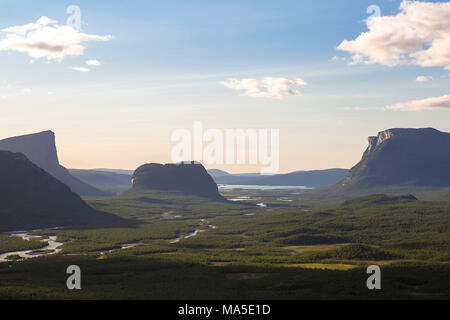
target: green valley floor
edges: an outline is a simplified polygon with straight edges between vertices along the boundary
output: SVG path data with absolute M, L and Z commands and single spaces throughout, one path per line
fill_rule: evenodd
M 225 197 L 234 201 L 216 202 L 172 192 L 133 190 L 115 197 L 86 199 L 96 209 L 139 222 L 135 227 L 76 229 L 71 227 L 28 232 L 37 238 L 25 240 L 5 234 L 0 234 L 0 254 L 20 250 L 38 250 L 43 247 L 48 236 L 56 236 L 56 241 L 63 243 L 59 253 L 24 260 L 17 256 L 10 256 L 6 262 L 0 263 L 0 299 L 450 299 L 450 201 L 420 201 L 411 196 L 371 195 L 324 206 L 308 194 L 308 190 L 222 191 Z M 68 265 L 80 265 L 82 276 L 82 290 L 68 290 L 66 286 Z M 381 290 L 367 290 L 367 266 L 376 264 L 381 268 Z

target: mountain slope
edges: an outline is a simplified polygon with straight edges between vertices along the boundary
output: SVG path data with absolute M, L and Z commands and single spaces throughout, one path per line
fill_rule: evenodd
M 230 176 L 231 174 L 225 171 L 217 169 L 210 169 L 206 171 L 210 174 L 213 178 L 226 176 Z
M 277 185 L 296 186 L 321 187 L 330 185 L 335 183 L 344 177 L 348 173 L 348 169 L 329 169 L 325 170 L 299 171 L 286 174 L 280 174 L 272 176 L 266 176 L 258 182 L 264 185 Z
M 110 172 L 94 170 L 68 169 L 70 174 L 76 178 L 95 187 L 96 188 L 108 192 L 120 193 L 130 188 L 132 175 L 121 174 Z
M 132 176 L 132 175 L 134 172 L 134 170 L 118 169 L 99 168 L 94 168 L 96 169 L 92 169 L 92 170 L 104 172 L 109 172 L 119 174 L 127 175 Z
M 0 151 L 0 231 L 25 230 L 63 226 L 86 226 L 94 224 L 104 226 L 119 223 L 121 219 L 109 214 L 96 211 L 87 205 L 78 195 L 74 193 L 65 185 L 27 159 L 23 154 L 4 151 Z
M 70 174 L 67 169 L 60 165 L 58 159 L 55 141 L 55 134 L 51 131 L 46 131 L 38 133 L 20 136 L 0 140 L 0 150 L 23 153 L 29 160 L 71 188 L 71 190 L 80 195 L 87 196 L 103 196 L 108 194 L 103 191 L 99 190 L 81 181 Z
M 304 186 L 317 188 L 332 185 L 344 178 L 348 171 L 347 169 L 328 169 L 326 170 L 298 171 L 286 174 L 266 175 L 255 175 L 251 176 L 239 175 L 228 175 L 212 176 L 217 183 L 225 184 L 244 185 L 256 185 L 279 186 Z
M 360 191 L 366 189 L 399 187 L 406 186 L 421 188 L 439 188 L 450 187 L 450 134 L 430 128 L 423 129 L 391 129 L 380 132 L 377 137 L 369 137 L 369 144 L 360 162 L 351 169 L 346 177 L 332 188 L 338 191 Z

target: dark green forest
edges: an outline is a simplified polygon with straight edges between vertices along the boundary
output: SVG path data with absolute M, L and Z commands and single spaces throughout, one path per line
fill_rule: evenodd
M 370 195 L 326 206 L 308 197 L 308 191 L 285 190 L 269 191 L 224 191 L 224 197 L 249 196 L 247 202 L 211 201 L 174 192 L 150 191 L 136 189 L 115 197 L 87 199 L 89 205 L 98 210 L 136 221 L 133 227 L 67 229 L 34 231 L 36 235 L 57 235 L 57 241 L 64 242 L 61 253 L 21 261 L 17 258 L 0 264 L 0 299 L 61 299 L 269 299 L 450 299 L 450 203 L 445 201 L 422 201 L 413 196 Z M 41 242 L 23 240 L 1 234 L 0 252 L 43 247 Z M 382 290 L 371 291 L 366 288 L 366 267 L 373 264 L 380 265 L 382 272 Z M 82 290 L 66 290 L 66 267 L 73 264 L 80 265 L 82 272 Z M 196 230 L 203 230 L 194 236 L 183 238 Z M 260 202 L 268 203 L 266 208 L 255 206 Z

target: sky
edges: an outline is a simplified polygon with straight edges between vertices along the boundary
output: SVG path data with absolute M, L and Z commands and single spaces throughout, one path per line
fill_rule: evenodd
M 176 144 L 171 138 L 173 132 L 181 128 L 193 132 L 194 121 L 200 121 L 205 129 L 279 129 L 279 172 L 333 168 L 350 168 L 359 161 L 367 145 L 367 137 L 389 128 L 408 127 L 431 127 L 450 132 L 450 2 L 442 1 L 349 0 L 303 1 L 299 0 L 157 1 L 47 1 L 1 0 L 0 8 L 0 138 L 49 130 L 55 131 L 60 163 L 69 168 L 109 168 L 132 169 L 149 162 L 171 163 L 171 152 Z M 260 164 L 204 164 L 209 168 L 217 168 L 237 173 L 258 171 Z M 72 6 L 79 8 L 79 17 L 76 11 L 67 9 Z

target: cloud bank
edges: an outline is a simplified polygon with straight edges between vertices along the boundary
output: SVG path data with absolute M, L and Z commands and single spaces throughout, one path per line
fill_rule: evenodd
M 104 36 L 83 33 L 67 25 L 58 25 L 56 21 L 44 16 L 34 23 L 18 26 L 13 26 L 0 30 L 6 35 L 0 39 L 0 51 L 15 51 L 27 54 L 34 59 L 46 58 L 49 62 L 51 60 L 62 61 L 65 56 L 70 56 L 83 55 L 85 48 L 83 43 L 94 41 L 107 41 L 113 38 L 110 35 Z
M 371 64 L 378 63 L 389 66 L 395 66 L 401 64 L 413 64 L 425 67 L 441 66 L 450 71 L 450 2 L 438 3 L 403 0 L 400 6 L 400 12 L 393 16 L 372 16 L 366 22 L 369 31 L 361 33 L 355 40 L 344 40 L 336 49 L 346 51 L 351 54 L 353 63 L 360 63 Z
M 411 111 L 420 111 L 438 109 L 445 109 L 450 110 L 450 95 L 445 95 L 438 97 L 432 97 L 420 100 L 414 100 L 410 102 L 396 104 L 394 105 L 385 107 L 390 110 Z
M 251 78 L 245 79 L 229 79 L 226 81 L 219 83 L 224 86 L 237 91 L 244 91 L 243 95 L 253 97 L 267 98 L 282 99 L 286 96 L 300 96 L 301 94 L 299 88 L 308 85 L 305 81 L 299 78 L 292 80 L 279 77 L 266 77 L 261 80 Z

